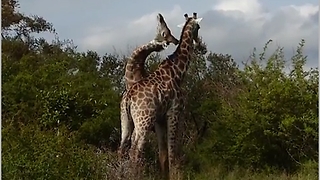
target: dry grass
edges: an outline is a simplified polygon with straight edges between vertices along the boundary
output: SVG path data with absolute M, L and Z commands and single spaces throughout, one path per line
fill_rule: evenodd
M 232 171 L 228 171 L 228 172 L 222 170 L 222 168 L 217 167 L 213 167 L 209 169 L 202 173 L 194 175 L 194 177 L 189 176 L 185 179 L 202 180 L 208 180 L 212 179 L 221 180 L 318 180 L 318 170 L 317 163 L 313 163 L 312 165 L 308 164 L 304 167 L 298 172 L 293 174 L 289 174 L 284 172 L 271 173 L 265 172 L 253 172 L 249 170 L 244 170 L 239 168 Z
M 293 174 L 289 174 L 284 172 L 256 172 L 249 170 L 240 168 L 236 168 L 231 171 L 227 171 L 223 168 L 218 166 L 210 167 L 205 168 L 207 169 L 202 169 L 200 173 L 194 173 L 185 169 L 176 169 L 172 172 L 173 180 L 235 180 L 297 180 L 318 180 L 318 163 L 310 161 L 309 163 L 305 163 L 298 172 Z M 106 167 L 102 169 L 106 169 L 106 179 L 109 180 L 160 180 L 160 174 L 158 165 L 152 161 L 148 161 L 143 169 L 132 165 L 129 160 L 118 161 L 117 155 L 113 154 L 111 159 L 110 157 L 105 161 Z
M 318 162 L 310 161 L 302 165 L 299 171 L 293 174 L 289 174 L 284 172 L 273 172 L 271 173 L 267 171 L 263 172 L 257 172 L 239 167 L 240 168 L 235 168 L 231 171 L 228 171 L 224 168 L 222 166 L 204 167 L 206 169 L 201 169 L 199 173 L 195 173 L 189 170 L 183 168 L 177 168 L 172 172 L 173 180 L 238 180 L 303 180 L 318 180 Z M 149 147 L 152 153 L 147 155 L 147 160 L 144 169 L 141 169 L 132 165 L 129 160 L 118 161 L 118 157 L 114 152 L 108 155 L 109 159 L 105 161 L 106 179 L 111 180 L 161 180 L 160 176 L 159 167 L 157 163 L 157 151 L 156 147 Z
M 109 180 L 154 180 L 159 179 L 159 174 L 154 170 L 157 169 L 153 166 L 146 165 L 145 167 L 137 167 L 139 166 L 133 164 L 128 160 L 126 159 L 119 161 L 116 159 L 114 159 L 113 162 L 109 162 L 107 165 L 108 169 L 107 167 L 106 179 Z

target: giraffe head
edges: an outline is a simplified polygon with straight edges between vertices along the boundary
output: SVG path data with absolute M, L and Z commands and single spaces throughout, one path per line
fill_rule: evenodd
M 186 21 L 190 20 L 192 23 L 192 27 L 194 27 L 190 30 L 192 31 L 191 33 L 192 37 L 191 38 L 193 39 L 194 43 L 195 50 L 197 50 L 202 53 L 205 54 L 207 52 L 206 45 L 206 44 L 202 42 L 202 39 L 198 34 L 200 27 L 199 23 L 201 22 L 202 18 L 198 18 L 197 15 L 198 14 L 194 12 L 192 17 L 189 17 L 187 13 L 185 14 L 184 15 Z M 184 22 L 183 24 L 178 25 L 178 27 L 182 28 L 184 26 Z
M 179 40 L 175 38 L 172 34 L 170 29 L 168 27 L 166 22 L 165 21 L 163 16 L 159 13 L 158 12 L 157 21 L 158 19 L 158 24 L 156 38 L 153 40 L 156 42 L 164 43 L 164 46 L 166 46 L 172 43 L 178 46 Z

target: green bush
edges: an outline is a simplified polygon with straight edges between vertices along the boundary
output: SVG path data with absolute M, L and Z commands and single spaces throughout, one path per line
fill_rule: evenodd
M 64 127 L 60 127 L 58 131 L 44 131 L 35 125 L 29 125 L 27 126 L 21 126 L 18 130 L 10 126 L 2 129 L 2 167 L 3 179 L 83 179 L 102 179 L 105 175 L 105 160 L 107 159 L 106 155 L 96 153 L 94 147 L 75 141 L 74 135 L 68 134 Z
M 317 85 L 318 74 L 318 70 L 303 71 L 302 67 L 305 63 L 305 58 L 302 53 L 304 42 L 302 42 L 297 49 L 297 54 L 292 57 L 293 69 L 290 73 L 284 71 L 285 63 L 283 56 L 283 51 L 280 47 L 275 53 L 265 60 L 262 52 L 259 59 L 253 56 L 251 63 L 246 65 L 244 71 L 241 71 L 239 78 L 241 78 L 243 84 L 240 91 L 237 92 L 232 103 L 226 98 L 212 99 L 212 101 L 218 101 L 222 102 L 220 109 L 216 110 L 215 121 L 210 122 L 209 132 L 204 141 L 198 144 L 196 149 L 189 152 L 191 168 L 202 166 L 208 166 L 221 163 L 227 167 L 231 168 L 238 165 L 238 166 L 263 170 L 267 168 L 293 171 L 299 168 L 302 163 L 311 160 L 315 160 L 319 157 L 317 152 L 318 142 L 318 89 Z M 201 101 L 201 107 L 206 107 L 207 101 Z M 209 114 L 203 110 L 199 113 Z

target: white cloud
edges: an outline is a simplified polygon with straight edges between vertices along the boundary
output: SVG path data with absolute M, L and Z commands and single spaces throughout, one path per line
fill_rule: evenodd
M 150 14 L 145 15 L 139 18 L 133 20 L 127 25 L 120 27 L 113 27 L 112 29 L 109 27 L 103 27 L 99 26 L 92 28 L 88 29 L 88 35 L 82 41 L 82 48 L 87 49 L 100 50 L 103 46 L 105 50 L 107 49 L 113 49 L 114 46 L 117 50 L 120 46 L 120 50 L 131 51 L 135 47 L 143 43 L 150 41 L 154 36 L 156 32 L 157 20 L 157 14 L 160 13 L 163 15 L 169 27 L 174 31 L 179 23 L 175 23 L 183 20 L 183 14 L 180 6 L 174 6 L 171 11 L 156 11 Z M 126 47 L 128 49 L 122 49 Z
M 283 6 L 268 12 L 258 0 L 219 0 L 217 4 L 210 10 L 204 13 L 198 12 L 199 16 L 203 17 L 199 34 L 203 36 L 203 39 L 208 45 L 209 50 L 218 53 L 227 53 L 232 55 L 238 62 L 246 59 L 254 47 L 262 48 L 269 39 L 274 39 L 273 50 L 278 46 L 283 46 L 287 55 L 293 55 L 293 48 L 297 48 L 296 47 L 302 38 L 306 40 L 305 52 L 314 60 L 307 66 L 318 66 L 317 60 L 318 56 L 318 20 L 319 6 L 310 4 Z M 122 50 L 127 54 L 136 46 L 148 42 L 154 36 L 156 29 L 156 17 L 158 12 L 162 13 L 174 35 L 179 39 L 181 30 L 176 26 L 184 21 L 183 14 L 186 12 L 178 6 L 174 6 L 172 10 L 166 11 L 155 11 L 151 13 L 135 19 L 123 27 L 114 27 L 110 28 L 102 25 L 89 29 L 86 37 L 82 41 L 82 48 L 96 50 L 103 53 L 113 51 L 113 47 Z M 165 51 L 165 55 L 171 53 L 175 46 L 171 45 L 169 49 Z
M 215 10 L 208 12 L 203 23 L 209 23 L 208 21 L 204 21 L 210 17 L 212 19 L 209 26 L 201 29 L 204 38 L 208 43 L 209 49 L 215 52 L 228 53 L 240 61 L 246 59 L 253 47 L 257 47 L 261 49 L 266 42 L 270 39 L 274 40 L 270 47 L 270 50 L 274 49 L 278 46 L 281 46 L 285 48 L 285 54 L 291 56 L 293 53 L 293 48 L 297 48 L 296 47 L 302 38 L 306 40 L 305 52 L 310 56 L 311 60 L 307 66 L 318 66 L 317 60 L 318 56 L 318 21 L 314 18 L 319 11 L 317 5 L 305 4 L 300 6 L 292 5 L 279 8 L 271 12 L 263 11 L 263 7 L 254 0 L 246 0 L 242 2 L 245 3 L 250 4 L 250 6 L 234 0 L 226 0 L 215 6 Z M 233 14 L 232 17 L 226 13 Z M 249 10 L 255 8 L 254 11 Z
M 297 10 L 298 12 L 299 10 L 300 15 L 304 17 L 308 17 L 315 14 L 319 11 L 319 7 L 317 4 L 316 6 L 311 4 L 305 4 L 301 6 L 299 6 L 293 5 L 289 6 Z
M 242 15 L 245 18 L 257 18 L 263 11 L 263 9 L 261 5 L 258 1 L 259 0 L 240 0 L 242 1 L 236 0 L 219 0 L 218 3 L 219 4 L 214 5 L 213 10 L 224 11 L 227 13 L 225 14 L 235 18 L 236 18 Z M 243 14 L 240 14 L 233 11 L 238 11 L 242 13 Z

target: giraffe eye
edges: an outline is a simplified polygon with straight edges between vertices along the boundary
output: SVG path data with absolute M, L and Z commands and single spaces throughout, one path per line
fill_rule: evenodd
M 164 31 L 162 33 L 161 31 L 161 36 L 165 37 L 166 35 Z

